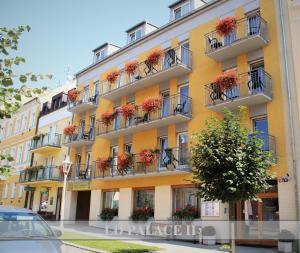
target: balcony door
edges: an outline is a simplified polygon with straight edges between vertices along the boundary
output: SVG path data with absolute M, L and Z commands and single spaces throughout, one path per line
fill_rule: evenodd
M 115 175 L 117 173 L 118 157 L 118 146 L 113 146 L 111 149 L 111 155 L 113 160 L 112 161 L 112 165 L 114 165 L 110 168 L 111 172 L 111 175 Z
M 181 62 L 186 65 L 189 66 L 190 66 L 190 58 L 189 49 L 190 47 L 189 42 L 183 42 L 185 43 L 181 44 Z
M 87 103 L 89 99 L 89 86 L 88 85 L 84 87 L 84 92 L 82 100 L 83 103 Z
M 75 159 L 75 172 L 74 170 L 75 176 L 74 174 L 75 179 L 78 179 L 78 177 L 80 169 L 81 160 L 81 156 L 80 154 L 76 154 Z
M 250 82 L 248 86 L 252 95 L 255 94 L 262 92 L 265 92 L 266 88 L 266 84 L 264 66 L 264 62 L 262 61 L 258 62 L 257 62 L 250 65 L 251 70 L 250 73 Z
M 262 147 L 263 150 L 265 151 L 269 151 L 269 146 L 268 129 L 268 121 L 266 117 L 262 117 L 262 118 L 253 119 L 253 130 L 259 132 L 257 136 L 258 138 L 262 139 L 264 143 Z
M 121 125 L 121 120 L 120 107 L 116 108 L 115 107 L 115 111 L 118 113 L 115 114 L 114 121 L 114 130 L 116 130 L 120 129 Z
M 85 125 L 85 120 L 80 120 L 79 126 L 78 137 L 77 139 L 82 139 L 84 135 Z
M 254 35 L 259 34 L 260 30 L 261 23 L 259 13 L 255 13 L 255 14 L 250 15 L 247 17 L 248 29 L 248 35 Z
M 187 165 L 187 161 L 188 147 L 188 136 L 187 132 L 181 132 L 183 133 L 178 133 L 177 144 L 178 147 L 177 156 L 178 165 L 180 166 Z
M 85 179 L 89 179 L 91 175 L 91 167 L 92 163 L 91 152 L 87 152 L 86 155 L 85 175 Z
M 159 165 L 159 169 L 162 170 L 166 168 L 169 163 L 170 165 L 171 160 L 170 155 L 167 149 L 168 149 L 168 137 L 166 136 L 162 136 L 164 137 L 159 137 L 159 146 L 160 152 Z
M 166 91 L 161 93 L 162 100 L 162 104 L 161 115 L 162 118 L 165 117 L 169 116 L 170 110 L 170 96 L 169 91 Z
M 179 102 L 176 109 L 176 112 L 182 113 L 187 114 L 185 113 L 189 113 L 189 99 L 188 101 L 189 95 L 189 86 L 190 85 L 187 84 L 183 85 L 178 88 L 179 96 Z
M 89 137 L 92 141 L 94 138 L 94 134 L 95 130 L 94 132 L 95 119 L 95 115 L 94 115 L 90 117 L 90 128 L 89 133 Z

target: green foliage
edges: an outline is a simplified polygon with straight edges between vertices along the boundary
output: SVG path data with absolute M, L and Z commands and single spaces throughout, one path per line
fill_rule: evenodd
M 47 75 L 28 73 L 16 73 L 15 70 L 16 67 L 25 62 L 24 58 L 20 56 L 16 56 L 18 48 L 20 36 L 25 32 L 29 32 L 31 27 L 27 26 L 19 26 L 11 29 L 4 27 L 0 27 L 0 119 L 9 118 L 15 113 L 16 113 L 21 106 L 21 100 L 22 96 L 31 97 L 35 93 L 39 94 L 47 88 L 43 87 L 42 89 L 35 88 L 31 89 L 24 85 L 27 81 L 35 82 L 46 77 L 46 78 L 51 79 L 53 75 Z M 4 174 L 9 172 L 9 166 L 0 166 L 0 175 Z M 23 86 L 19 88 L 18 87 L 21 83 Z M 2 156 L 1 160 L 7 159 Z M 9 57 L 11 53 L 14 57 Z
M 228 110 L 224 110 L 222 120 L 214 117 L 206 123 L 207 128 L 203 130 L 197 135 L 193 136 L 192 147 L 191 147 L 193 170 L 193 182 L 198 186 L 198 193 L 201 198 L 208 201 L 219 200 L 223 202 L 232 202 L 247 200 L 257 200 L 257 194 L 263 191 L 269 187 L 268 182 L 272 177 L 268 172 L 268 168 L 272 165 L 270 153 L 262 150 L 263 141 L 257 137 L 257 133 L 249 135 L 247 129 L 241 126 L 241 120 L 243 113 L 242 107 L 236 115 Z
M 135 210 L 134 208 L 132 215 L 131 214 L 131 219 L 134 221 L 147 221 L 149 218 L 154 216 L 154 210 L 151 208 L 136 208 Z
M 104 208 L 101 213 L 100 216 L 101 219 L 105 221 L 109 221 L 113 220 L 114 217 L 118 215 L 118 209 L 106 208 Z

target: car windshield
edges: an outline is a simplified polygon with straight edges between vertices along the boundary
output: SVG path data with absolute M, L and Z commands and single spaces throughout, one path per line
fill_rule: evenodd
M 45 221 L 41 219 L 39 215 L 33 213 L 17 212 L 0 212 L 0 239 L 13 238 L 19 238 L 38 237 L 45 238 L 53 236 L 53 233 L 50 228 Z

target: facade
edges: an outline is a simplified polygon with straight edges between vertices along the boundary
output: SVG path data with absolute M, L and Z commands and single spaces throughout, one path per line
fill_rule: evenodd
M 9 165 L 12 167 L 11 174 L 8 178 L 3 177 L 1 181 L 2 186 L 1 189 L 1 203 L 4 205 L 10 205 L 20 207 L 24 207 L 25 196 L 24 187 L 18 184 L 19 182 L 19 176 L 20 172 L 30 165 L 31 156 L 29 151 L 31 138 L 34 136 L 36 128 L 36 123 L 40 108 L 40 103 L 37 98 L 33 98 L 31 101 L 25 102 L 18 113 L 9 119 L 1 120 L 1 137 L 0 152 L 6 156 L 9 155 L 15 160 L 12 161 L 2 160 L 2 165 Z
M 128 44 L 120 49 L 112 50 L 104 57 L 76 74 L 77 88 L 69 93 L 68 110 L 74 113 L 72 129 L 65 137 L 65 145 L 69 147 L 72 164 L 72 171 L 66 198 L 66 220 L 89 219 L 91 225 L 98 225 L 99 215 L 105 207 L 116 209 L 116 220 L 129 220 L 135 209 L 148 208 L 155 220 L 169 220 L 175 210 L 191 205 L 196 208 L 198 218 L 204 221 L 217 220 L 228 220 L 228 205 L 221 203 L 208 203 L 192 196 L 195 187 L 190 184 L 189 146 L 192 134 L 198 132 L 205 126 L 205 122 L 212 115 L 218 115 L 224 107 L 235 110 L 240 106 L 247 107 L 244 122 L 248 127 L 250 132 L 255 130 L 263 132 L 260 136 L 264 141 L 263 149 L 272 153 L 274 164 L 270 170 L 275 176 L 271 189 L 258 195 L 263 201 L 238 204 L 236 218 L 240 220 L 290 220 L 296 218 L 294 193 L 286 199 L 287 192 L 294 192 L 294 183 L 280 180 L 291 172 L 291 159 L 287 154 L 289 147 L 289 142 L 286 137 L 287 127 L 285 123 L 287 107 L 287 98 L 282 80 L 281 47 L 278 21 L 273 17 L 278 17 L 278 1 L 228 0 L 212 1 L 206 4 L 202 1 L 186 1 L 177 2 L 170 6 L 170 23 L 158 28 L 144 21 L 128 30 Z M 230 34 L 222 35 L 215 30 L 218 20 L 229 16 L 238 17 L 235 28 Z M 233 85 L 221 88 L 215 85 L 217 76 L 235 73 L 236 81 Z M 120 155 L 131 154 L 131 164 L 126 166 L 122 165 Z M 229 231 L 217 228 L 218 238 Z M 250 216 L 245 210 L 249 208 L 254 212 Z M 147 25 L 151 26 L 151 30 L 147 32 Z M 138 35 L 131 32 L 141 30 Z

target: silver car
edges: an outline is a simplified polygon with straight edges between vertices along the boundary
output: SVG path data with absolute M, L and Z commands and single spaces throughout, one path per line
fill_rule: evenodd
M 61 235 L 61 231 L 52 231 L 48 224 L 37 214 L 27 209 L 20 209 L 9 207 L 0 206 L 0 253 L 62 253 L 61 248 L 62 242 L 57 238 Z

